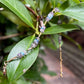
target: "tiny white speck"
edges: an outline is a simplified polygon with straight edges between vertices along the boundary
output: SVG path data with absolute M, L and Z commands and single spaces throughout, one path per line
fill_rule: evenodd
M 46 48 L 43 46 L 41 46 L 40 49 L 43 50 Z
M 0 8 L 0 10 L 4 10 L 4 8 Z
M 31 7 L 30 4 L 24 4 L 28 7 Z
M 24 74 L 26 71 L 26 69 L 23 69 Z

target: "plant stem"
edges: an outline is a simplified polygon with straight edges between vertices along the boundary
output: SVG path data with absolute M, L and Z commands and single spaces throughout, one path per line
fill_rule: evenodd
M 29 7 L 25 5 L 25 7 L 35 15 L 35 17 L 39 17 L 38 16 L 34 11 L 34 10 Z
M 1 35 L 0 40 L 10 39 L 9 38 L 15 37 L 20 35 L 22 34 L 16 33 L 18 34 L 14 34 L 6 36 L 2 36 Z

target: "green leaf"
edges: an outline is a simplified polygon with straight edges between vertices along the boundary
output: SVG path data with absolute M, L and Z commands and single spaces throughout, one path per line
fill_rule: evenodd
M 17 79 L 22 75 L 24 74 L 23 70 L 26 69 L 24 70 L 28 70 L 32 65 L 35 61 L 38 55 L 39 48 L 38 47 L 34 49 L 31 51 L 32 52 L 28 54 L 28 55 L 21 59 L 10 62 L 7 66 L 7 74 L 9 81 L 12 81 Z M 28 37 L 24 39 L 18 43 L 16 45 L 11 51 L 9 55 L 8 54 L 8 59 L 6 60 L 8 60 L 14 57 L 19 53 L 27 49 L 31 46 L 31 42 L 32 43 L 35 36 L 32 36 Z
M 50 2 L 47 1 L 47 3 L 46 1 L 41 12 L 46 15 L 47 14 L 50 12 L 51 5 Z
M 61 11 L 62 14 L 73 18 L 78 20 L 84 22 L 84 3 L 79 3 L 81 4 L 78 4 L 74 6 L 69 7 L 63 11 Z
M 48 0 L 40 0 L 40 1 L 39 6 L 40 4 L 41 15 L 45 7 L 48 2 Z M 39 1 L 39 0 L 38 0 L 38 1 Z
M 33 28 L 34 28 L 32 20 L 30 15 L 28 11 L 22 3 L 18 0 L 0 0 L 0 2 L 6 6 L 12 11 L 23 21 L 28 25 L 32 27 Z
M 58 2 L 58 0 L 51 0 L 51 3 L 53 6 L 55 8 Z
M 16 24 L 19 25 L 28 27 L 28 25 L 27 25 L 19 18 L 13 13 L 9 11 L 1 11 L 2 16 L 3 15 L 11 21 Z
M 24 77 L 21 77 L 20 79 L 16 81 L 16 84 L 32 84 L 32 83 L 27 81 Z
M 57 34 L 53 35 L 52 34 L 52 39 L 56 47 L 57 50 L 59 47 L 59 35 Z M 61 47 L 63 45 L 63 41 L 61 41 Z
M 72 23 L 75 24 L 81 27 L 82 30 L 84 30 L 84 22 L 76 21 Z
M 49 48 L 55 50 L 56 50 L 56 45 L 55 47 L 54 43 L 51 38 L 47 38 L 42 40 L 43 44 L 44 45 Z
M 81 0 L 81 2 L 84 2 L 84 0 Z
M 60 7 L 61 10 L 63 10 L 69 7 L 69 3 L 68 0 L 64 2 Z
M 72 6 L 77 4 L 81 2 L 78 0 L 69 0 L 70 5 Z
M 45 71 L 44 75 L 45 74 L 47 74 L 51 76 L 56 76 L 57 74 L 55 72 L 51 71 Z
M 54 34 L 64 32 L 70 31 L 78 29 L 78 27 L 74 25 L 70 24 L 64 24 L 60 25 L 52 26 L 48 28 L 46 28 L 46 29 L 44 33 L 43 32 L 44 36 L 46 34 Z
M 67 35 L 63 34 L 61 35 L 63 36 L 67 39 L 73 43 L 81 50 L 82 50 L 82 46 L 72 38 Z

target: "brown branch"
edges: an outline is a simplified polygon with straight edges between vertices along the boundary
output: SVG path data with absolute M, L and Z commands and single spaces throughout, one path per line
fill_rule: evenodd
M 20 35 L 22 34 L 16 33 L 18 34 L 14 34 L 6 36 L 2 36 L 1 35 L 0 40 L 10 39 L 9 38 L 15 37 Z
M 37 15 L 34 11 L 34 10 L 29 7 L 25 5 L 26 8 L 30 11 L 37 17 Z
M 29 7 L 25 5 L 26 8 L 33 13 L 33 14 L 37 19 L 38 22 L 40 17 L 40 16 L 35 13 L 34 10 Z

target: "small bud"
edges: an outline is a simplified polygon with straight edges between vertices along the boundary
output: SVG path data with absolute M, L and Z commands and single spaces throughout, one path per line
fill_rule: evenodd
M 47 22 L 51 20 L 53 17 L 54 13 L 52 12 L 50 12 L 46 18 L 46 20 Z
M 25 69 L 23 69 L 23 73 L 24 73 L 28 70 Z
M 39 25 L 40 29 L 40 32 L 43 33 L 46 27 L 45 26 L 42 20 L 40 22 L 40 27 Z
M 32 45 L 32 48 L 35 48 L 37 45 L 34 43 L 32 43 L 31 47 Z
M 55 8 L 54 12 L 55 11 L 56 12 L 60 12 L 58 8 Z
M 27 55 L 27 51 L 24 51 L 17 54 L 18 57 L 17 58 L 21 59 L 23 57 L 26 55 Z
M 36 39 L 34 41 L 35 44 L 38 44 L 39 42 L 39 37 L 36 37 Z
M 44 25 L 44 24 L 42 20 L 40 22 L 41 27 L 42 26 Z

